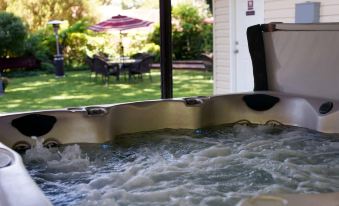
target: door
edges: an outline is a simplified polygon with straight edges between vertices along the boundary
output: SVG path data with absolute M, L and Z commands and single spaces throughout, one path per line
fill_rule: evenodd
M 233 41 L 233 47 L 232 51 L 234 55 L 232 59 L 235 61 L 233 65 L 233 92 L 240 92 L 253 91 L 254 85 L 253 72 L 252 68 L 252 64 L 250 56 L 248 49 L 248 45 L 247 40 L 246 31 L 248 27 L 256 24 L 260 24 L 264 23 L 264 0 L 233 0 L 234 5 L 233 8 L 235 10 L 234 19 L 233 29 L 235 29 Z

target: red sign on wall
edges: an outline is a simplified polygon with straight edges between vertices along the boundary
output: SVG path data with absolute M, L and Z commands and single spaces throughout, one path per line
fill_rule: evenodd
M 254 6 L 254 1 L 252 0 L 247 0 L 247 4 L 248 8 L 246 12 L 246 16 L 248 16 L 255 15 Z
M 248 0 L 248 5 L 247 3 L 248 7 L 248 10 L 253 10 L 253 0 Z

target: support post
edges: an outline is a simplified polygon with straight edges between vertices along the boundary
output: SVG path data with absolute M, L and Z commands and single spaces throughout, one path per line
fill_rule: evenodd
M 160 52 L 161 82 L 161 98 L 164 99 L 173 98 L 173 88 L 172 65 L 172 37 L 171 14 L 171 0 L 160 0 Z

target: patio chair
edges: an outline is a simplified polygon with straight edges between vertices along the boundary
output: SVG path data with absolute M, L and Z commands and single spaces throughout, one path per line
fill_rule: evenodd
M 109 77 L 111 76 L 115 76 L 117 81 L 118 79 L 119 81 L 119 74 L 120 74 L 119 70 L 119 66 L 116 64 L 110 64 L 99 56 L 95 56 L 93 60 L 93 67 L 97 77 L 98 73 L 102 77 L 102 81 L 105 82 L 106 86 L 109 82 Z
M 137 53 L 135 54 L 134 54 L 130 57 L 133 59 L 142 59 L 148 56 L 151 56 L 149 54 L 145 53 Z
M 90 71 L 90 79 L 92 79 L 93 72 L 94 74 L 95 72 L 95 76 L 96 78 L 96 74 L 94 68 L 94 62 L 93 64 L 94 59 L 86 55 L 85 62 L 88 66 Z
M 128 69 L 129 75 L 129 79 L 134 76 L 137 75 L 142 79 L 144 73 L 149 73 L 149 77 L 152 81 L 151 70 L 151 65 L 153 62 L 154 56 L 153 56 L 146 54 L 147 55 L 143 54 L 144 55 L 140 55 L 140 59 L 136 59 L 139 60 L 129 66 Z

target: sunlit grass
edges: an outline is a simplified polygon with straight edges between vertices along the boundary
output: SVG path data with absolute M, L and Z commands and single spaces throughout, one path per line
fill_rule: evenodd
M 85 71 L 67 72 L 65 78 L 56 78 L 52 75 L 42 74 L 38 76 L 22 77 L 12 78 L 4 96 L 0 96 L 0 113 L 37 110 L 52 109 L 90 105 L 107 104 L 136 101 L 158 99 L 161 97 L 160 88 L 160 73 L 158 69 L 152 72 L 152 82 L 146 74 L 143 80 L 137 79 L 129 81 L 122 78 L 118 81 L 111 77 L 109 86 L 104 85 L 100 78 L 94 79 L 90 79 L 89 72 Z M 173 75 L 174 83 L 174 97 L 182 97 L 208 95 L 212 95 L 212 86 L 211 73 L 196 71 L 174 71 Z

